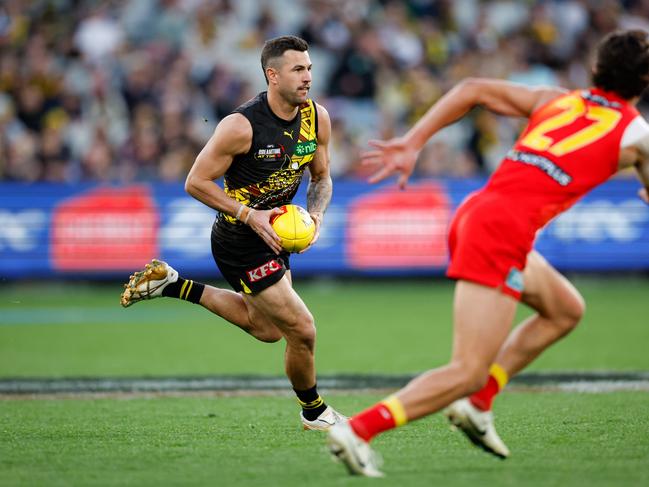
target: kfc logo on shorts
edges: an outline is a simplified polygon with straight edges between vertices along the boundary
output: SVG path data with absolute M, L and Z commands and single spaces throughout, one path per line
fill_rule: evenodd
M 280 270 L 283 267 L 274 259 L 254 269 L 247 271 L 248 280 L 251 282 L 256 282 Z

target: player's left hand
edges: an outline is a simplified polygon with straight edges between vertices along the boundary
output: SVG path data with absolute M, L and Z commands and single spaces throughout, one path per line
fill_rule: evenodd
M 315 224 L 315 232 L 313 238 L 307 247 L 298 253 L 303 253 L 310 249 L 316 242 L 319 238 L 320 228 L 323 217 L 323 212 L 312 212 L 314 213 L 309 213 L 311 217 Z
M 385 179 L 395 173 L 399 173 L 398 184 L 401 189 L 405 188 L 408 180 L 414 169 L 419 152 L 412 144 L 403 137 L 398 137 L 386 141 L 372 140 L 367 143 L 376 150 L 367 151 L 361 154 L 361 164 L 365 166 L 370 166 L 377 165 L 382 166 L 378 171 L 369 178 L 369 183 L 376 183 Z
M 638 192 L 638 196 L 647 204 L 649 204 L 649 189 L 645 187 L 642 187 Z
M 281 214 L 281 210 L 278 208 L 273 208 L 270 210 L 263 210 L 251 209 L 251 213 L 248 218 L 247 224 L 258 234 L 273 251 L 275 254 L 279 255 L 282 250 L 281 241 L 280 237 L 277 235 L 270 222 L 271 219 L 275 216 Z

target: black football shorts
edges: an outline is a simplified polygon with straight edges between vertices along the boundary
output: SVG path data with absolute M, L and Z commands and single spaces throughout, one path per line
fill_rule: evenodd
M 255 234 L 245 238 L 240 236 L 223 236 L 216 228 L 212 230 L 211 241 L 211 249 L 214 260 L 221 273 L 235 291 L 250 294 L 255 294 L 271 286 L 279 281 L 290 268 L 289 253 L 283 252 L 278 255 L 274 253 L 262 239 Z

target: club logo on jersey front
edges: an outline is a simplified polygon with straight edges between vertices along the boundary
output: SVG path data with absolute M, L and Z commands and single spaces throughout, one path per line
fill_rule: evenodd
M 246 271 L 248 278 L 250 282 L 256 282 L 267 277 L 272 274 L 282 269 L 282 266 L 274 259 L 254 269 Z
M 282 146 L 277 146 L 270 144 L 263 148 L 258 150 L 254 155 L 255 159 L 260 160 L 276 160 L 284 158 L 284 150 Z

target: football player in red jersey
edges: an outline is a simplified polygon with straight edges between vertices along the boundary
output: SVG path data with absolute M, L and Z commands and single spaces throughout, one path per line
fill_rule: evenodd
M 476 104 L 501 115 L 529 118 L 527 127 L 484 187 L 466 198 L 457 211 L 449 230 L 450 263 L 447 275 L 457 281 L 454 300 L 454 339 L 451 361 L 445 366 L 425 372 L 392 396 L 331 429 L 328 436 L 329 451 L 343 461 L 353 475 L 382 476 L 368 441 L 379 433 L 446 408 L 446 415 L 472 442 L 498 457 L 507 458 L 509 451 L 496 432 L 491 413 L 492 400 L 510 378 L 577 325 L 584 311 L 584 300 L 572 284 L 532 248 L 537 231 L 588 192 L 620 170 L 635 166 L 644 186 L 639 195 L 649 204 L 649 126 L 634 107 L 649 82 L 649 40 L 646 32 L 637 30 L 611 33 L 600 43 L 593 73 L 593 87 L 571 92 L 554 87 L 531 88 L 500 80 L 466 79 L 444 96 L 403 136 L 391 140 L 370 142 L 374 149 L 363 155 L 363 163 L 380 167 L 369 182 L 378 182 L 396 173 L 402 189 L 413 171 L 420 149 L 433 134 L 464 116 Z M 518 300 L 537 312 L 511 332 Z

